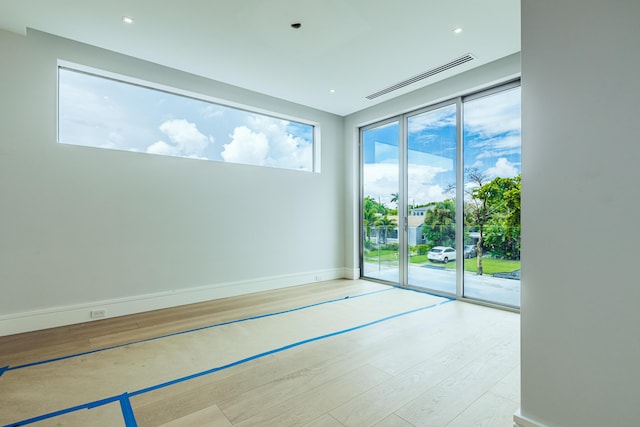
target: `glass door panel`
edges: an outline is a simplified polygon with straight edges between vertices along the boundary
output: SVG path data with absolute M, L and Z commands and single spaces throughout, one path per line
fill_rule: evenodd
M 518 81 L 373 124 L 361 129 L 362 182 L 361 227 L 361 268 L 362 276 L 447 295 L 470 298 L 496 304 L 520 308 L 520 198 L 521 164 L 520 88 Z
M 398 221 L 399 171 L 399 155 L 400 125 L 398 119 L 388 123 L 373 127 L 363 129 L 361 137 L 362 145 L 362 175 L 363 191 L 362 214 L 362 276 L 388 281 L 395 283 L 400 283 L 400 273 Z
M 407 215 L 408 285 L 450 294 L 456 294 L 456 261 L 457 257 L 456 242 L 456 105 L 452 104 L 407 118 Z
M 520 307 L 520 195 L 521 153 L 520 86 L 510 89 L 464 101 L 464 162 L 465 166 L 464 241 L 464 296 L 485 301 L 516 307 Z

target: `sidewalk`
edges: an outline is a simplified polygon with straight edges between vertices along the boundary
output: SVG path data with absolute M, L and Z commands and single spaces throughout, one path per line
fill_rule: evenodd
M 464 273 L 464 296 L 489 302 L 517 307 L 520 307 L 520 280 L 496 277 L 489 275 L 478 276 L 472 273 Z M 456 288 L 456 276 L 454 270 L 412 265 L 409 265 L 409 285 L 448 294 L 455 294 Z M 395 284 L 399 282 L 398 266 L 394 267 L 369 263 L 365 263 L 363 276 L 391 282 Z

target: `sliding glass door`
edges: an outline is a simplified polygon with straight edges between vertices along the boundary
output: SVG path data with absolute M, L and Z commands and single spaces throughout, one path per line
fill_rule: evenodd
M 454 103 L 406 117 L 407 139 L 406 149 L 407 157 L 406 171 L 407 185 L 407 200 L 406 209 L 408 265 L 408 285 L 455 295 L 456 289 L 456 152 L 457 105 Z
M 398 221 L 398 199 L 400 191 L 400 169 L 399 165 L 400 157 L 400 122 L 396 119 L 361 130 L 362 157 L 362 203 L 361 207 L 362 235 L 362 272 L 363 276 L 387 281 L 400 284 L 400 267 Z
M 465 241 L 464 296 L 489 302 L 518 307 L 520 303 L 520 211 L 521 137 L 520 86 L 486 92 L 464 99 L 464 153 L 465 173 L 464 182 L 465 196 L 464 205 Z
M 361 276 L 437 293 L 514 307 L 520 307 L 520 89 L 518 82 L 456 99 L 361 128 L 362 183 L 361 216 Z

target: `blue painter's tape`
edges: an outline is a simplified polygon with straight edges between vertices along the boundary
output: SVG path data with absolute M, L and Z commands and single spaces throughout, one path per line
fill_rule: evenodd
M 442 298 L 450 300 L 455 300 L 455 298 L 436 294 L 426 290 L 417 289 L 413 288 L 408 288 L 397 285 L 389 285 L 392 287 L 398 289 L 424 294 L 440 298 Z
M 87 410 L 102 406 L 116 402 L 120 400 L 120 396 L 113 396 L 107 398 L 83 404 L 49 413 L 15 423 L 9 424 L 2 427 L 16 427 L 31 424 L 70 413 L 82 410 Z
M 91 409 L 109 404 L 120 401 L 120 396 L 113 396 L 106 398 L 102 399 L 86 404 L 86 409 Z
M 129 395 L 126 393 L 120 396 L 120 403 L 126 427 L 137 427 L 137 424 L 129 398 Z
M 64 409 L 46 414 L 18 422 L 7 425 L 3 427 L 16 427 L 31 424 L 45 420 L 63 415 L 81 410 L 90 408 L 91 403 L 88 403 Z
M 340 335 L 364 328 L 390 320 L 436 307 L 456 300 L 445 299 L 445 301 L 421 307 L 392 315 L 346 329 L 315 337 L 304 340 L 255 355 L 221 366 L 179 378 L 157 385 L 138 390 L 134 392 L 110 397 L 85 404 L 72 407 L 7 425 L 2 427 L 19 427 L 59 416 L 84 409 L 90 409 L 119 401 L 125 418 L 125 422 L 127 427 L 137 426 L 135 418 L 130 403 L 129 397 L 140 395 L 217 372 L 277 353 L 285 351 L 302 345 Z
M 11 367 L 9 366 L 0 369 L 0 376 L 6 371 L 17 370 L 64 360 L 110 350 L 166 338 L 195 332 L 199 331 L 232 324 L 265 318 L 302 310 L 322 305 L 338 302 L 348 298 L 350 299 L 363 297 L 383 292 L 386 292 L 394 289 L 393 287 L 351 296 L 324 301 L 287 310 L 244 318 L 196 328 L 159 336 L 118 345 L 103 348 L 40 361 Z
M 220 371 L 239 365 L 277 353 L 306 344 L 317 341 L 340 335 L 364 328 L 400 317 L 429 309 L 454 301 L 454 300 L 445 299 L 445 301 L 437 303 L 389 316 L 370 322 L 350 328 L 319 336 L 296 342 L 292 344 L 268 351 L 252 356 L 224 365 L 176 379 L 154 386 L 142 389 L 129 393 L 130 396 L 140 395 L 193 379 Z
M 70 413 L 82 410 L 87 410 L 113 403 L 121 400 L 121 396 L 113 396 L 84 404 L 83 404 L 42 415 L 25 420 L 15 423 L 9 424 L 2 427 L 16 427 L 31 424 Z

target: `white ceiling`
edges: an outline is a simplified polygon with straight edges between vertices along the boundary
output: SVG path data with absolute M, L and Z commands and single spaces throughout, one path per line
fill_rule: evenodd
M 79 41 L 340 115 L 346 115 L 435 82 L 452 75 L 520 51 L 520 0 L 163 0 L 57 0 L 0 0 L 0 28 L 24 34 L 27 27 Z M 451 61 L 468 53 L 476 57 L 473 61 L 370 101 L 366 96 Z M 122 16 L 130 16 L 136 21 L 130 25 L 122 23 Z M 290 27 L 295 21 L 303 24 L 299 30 Z M 455 35 L 452 29 L 462 26 L 463 32 Z

